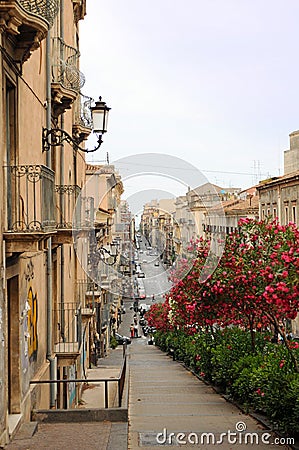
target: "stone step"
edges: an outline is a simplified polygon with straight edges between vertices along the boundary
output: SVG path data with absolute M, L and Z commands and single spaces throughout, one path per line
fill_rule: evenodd
M 16 434 L 14 438 L 14 440 L 20 440 L 29 439 L 34 435 L 37 430 L 38 426 L 38 422 L 34 421 L 30 422 L 22 424 L 20 428 Z

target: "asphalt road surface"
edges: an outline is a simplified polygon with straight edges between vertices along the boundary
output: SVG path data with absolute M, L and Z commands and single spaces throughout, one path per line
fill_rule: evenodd
M 160 259 L 158 252 L 153 248 L 152 250 L 148 251 L 146 247 L 146 242 L 144 237 L 142 237 L 142 241 L 140 244 L 140 248 L 138 252 L 138 262 L 141 267 L 141 271 L 145 274 L 145 278 L 139 278 L 137 275 L 137 280 L 142 280 L 144 285 L 146 296 L 144 303 L 152 304 L 152 297 L 154 294 L 154 302 L 163 302 L 164 300 L 163 295 L 169 291 L 171 287 L 171 283 L 168 279 L 169 273 L 164 268 Z M 159 261 L 159 266 L 155 265 Z

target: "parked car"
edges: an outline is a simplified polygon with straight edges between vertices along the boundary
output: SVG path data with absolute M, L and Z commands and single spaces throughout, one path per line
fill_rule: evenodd
M 131 339 L 129 337 L 118 334 L 120 333 L 115 333 L 115 338 L 119 346 L 120 345 L 127 344 L 127 345 L 131 344 Z
M 138 272 L 137 277 L 140 278 L 145 278 L 145 273 L 143 272 Z
M 159 266 L 159 261 L 155 261 L 154 266 Z

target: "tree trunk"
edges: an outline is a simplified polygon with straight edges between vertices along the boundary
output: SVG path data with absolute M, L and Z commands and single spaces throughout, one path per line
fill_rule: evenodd
M 290 347 L 290 342 L 287 338 L 285 331 L 280 325 L 276 317 L 266 313 L 267 315 L 270 319 L 274 326 L 274 327 L 278 333 L 282 336 L 283 340 L 284 343 L 289 353 L 294 366 L 296 372 L 299 373 L 298 361 L 294 353 Z

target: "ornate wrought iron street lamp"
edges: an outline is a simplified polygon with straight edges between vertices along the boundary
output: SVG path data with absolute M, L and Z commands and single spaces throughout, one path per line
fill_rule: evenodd
M 113 265 L 116 263 L 118 254 L 119 254 L 118 251 L 117 246 L 113 243 L 112 243 L 108 245 L 110 246 L 101 246 L 98 250 L 100 257 L 103 262 L 108 265 Z
M 80 138 L 76 138 L 71 136 L 65 130 L 58 128 L 50 128 L 52 129 L 43 128 L 42 137 L 42 147 L 43 151 L 49 151 L 51 147 L 55 147 L 61 145 L 65 141 L 72 145 L 74 149 L 87 153 L 94 152 L 99 149 L 103 141 L 101 136 L 107 131 L 108 117 L 110 109 L 102 99 L 103 98 L 99 97 L 99 101 L 95 102 L 95 106 L 91 107 L 91 111 L 93 124 L 93 132 L 98 136 L 97 145 L 92 149 L 87 149 L 80 146 L 81 142 Z

